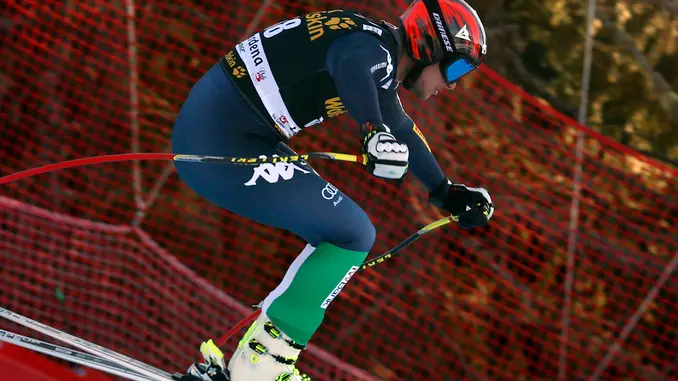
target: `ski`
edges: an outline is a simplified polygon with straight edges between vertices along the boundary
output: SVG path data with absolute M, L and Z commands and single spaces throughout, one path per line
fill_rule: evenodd
M 93 354 L 146 377 L 146 380 L 157 381 L 168 381 L 172 380 L 172 376 L 168 373 L 151 366 L 106 348 L 56 329 L 16 313 L 4 308 L 0 307 L 0 316 L 25 327 L 36 331 L 73 346 L 86 352 Z
M 130 380 L 137 381 L 149 381 L 149 378 L 121 366 L 116 363 L 87 353 L 81 352 L 25 336 L 0 329 L 0 341 L 8 343 L 33 351 L 81 365 Z

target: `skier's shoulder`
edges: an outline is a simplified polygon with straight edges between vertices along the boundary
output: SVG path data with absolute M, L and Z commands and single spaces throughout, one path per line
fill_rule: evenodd
M 328 61 L 343 62 L 349 62 L 354 65 L 359 65 L 370 71 L 370 74 L 379 82 L 379 86 L 385 90 L 390 88 L 394 75 L 395 54 L 389 48 L 388 44 L 371 33 L 356 32 L 341 37 L 336 40 L 330 48 L 328 55 Z
M 330 47 L 330 50 L 340 48 L 344 54 L 364 54 L 375 50 L 380 45 L 384 45 L 386 44 L 377 37 L 372 34 L 357 31 L 359 32 L 350 33 L 339 37 L 334 41 Z
M 333 43 L 333 45 L 337 45 L 348 44 L 352 45 L 353 49 L 360 48 L 374 48 L 374 46 L 379 44 L 386 45 L 384 40 L 388 35 L 387 27 L 380 24 L 357 13 L 352 13 L 353 19 L 357 21 L 352 28 L 351 32 L 337 38 Z

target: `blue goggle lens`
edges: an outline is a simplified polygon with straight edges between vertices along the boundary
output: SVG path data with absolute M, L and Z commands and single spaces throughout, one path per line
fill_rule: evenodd
M 443 69 L 443 73 L 445 77 L 446 82 L 449 84 L 453 83 L 457 81 L 465 75 L 476 69 L 475 66 L 464 59 L 459 59 L 450 63 Z

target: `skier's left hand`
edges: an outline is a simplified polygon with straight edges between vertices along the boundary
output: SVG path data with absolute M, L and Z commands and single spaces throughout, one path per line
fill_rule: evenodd
M 192 364 L 187 371 L 179 380 L 182 381 L 229 381 L 229 377 L 224 373 L 225 367 L 224 357 L 222 352 L 214 343 L 211 339 L 208 341 L 202 343 L 200 349 L 206 363 L 200 363 Z
M 440 208 L 452 214 L 454 218 L 460 225 L 463 229 L 486 226 L 493 214 L 495 209 L 490 196 L 487 190 L 483 188 L 477 188 L 467 187 L 462 184 L 453 184 L 447 179 L 429 194 L 429 201 Z

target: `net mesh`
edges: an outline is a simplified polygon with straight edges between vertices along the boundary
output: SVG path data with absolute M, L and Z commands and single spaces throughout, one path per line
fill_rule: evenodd
M 678 379 L 678 313 L 677 239 L 678 205 L 677 171 L 635 153 L 567 119 L 485 67 L 466 79 L 459 89 L 425 105 L 403 92 L 404 107 L 422 130 L 449 178 L 489 189 L 498 208 L 489 228 L 467 231 L 450 226 L 417 241 L 400 258 L 355 277 L 330 308 L 325 321 L 299 366 L 318 380 L 398 380 L 402 379 L 551 380 L 563 369 L 566 380 L 600 373 L 600 379 Z M 200 340 L 219 337 L 250 311 L 275 286 L 305 243 L 295 236 L 248 221 L 204 201 L 179 181 L 170 162 L 151 161 L 101 164 L 53 172 L 9 183 L 0 187 L 0 305 L 164 369 L 178 372 L 194 360 Z M 0 175 L 69 159 L 126 152 L 168 152 L 172 121 L 192 84 L 226 51 L 252 32 L 296 14 L 333 7 L 354 8 L 375 19 L 394 20 L 405 2 L 315 2 L 128 1 L 8 1 L 0 3 Z M 384 252 L 424 225 L 444 216 L 426 202 L 425 190 L 411 179 L 400 188 L 373 178 L 354 164 L 318 161 L 313 167 L 365 208 L 379 232 L 373 254 Z M 291 141 L 295 151 L 359 152 L 357 137 L 335 134 L 338 130 L 356 130 L 350 118 L 337 118 Z M 581 192 L 571 291 L 568 285 L 568 249 L 576 163 L 582 164 Z M 575 155 L 578 133 L 583 142 L 582 160 Z M 0 327 L 33 335 L 3 321 Z

